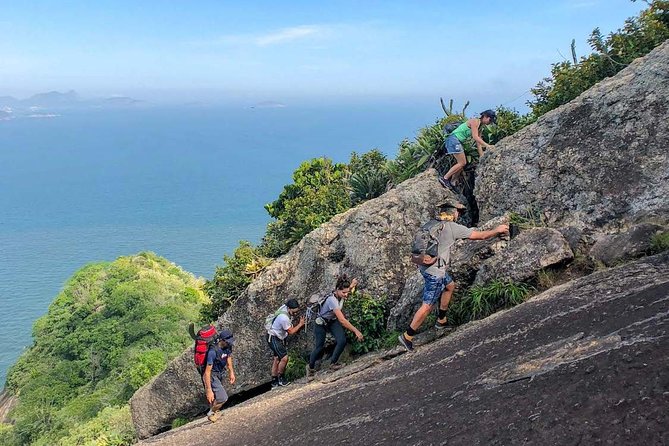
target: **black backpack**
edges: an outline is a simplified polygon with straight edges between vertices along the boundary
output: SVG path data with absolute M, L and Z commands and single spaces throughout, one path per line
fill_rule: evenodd
M 423 225 L 416 233 L 412 242 L 411 255 L 411 261 L 417 265 L 422 266 L 429 266 L 434 264 L 438 260 L 439 234 L 444 228 L 447 222 L 435 219 L 432 219 Z
M 446 123 L 443 127 L 443 134 L 446 136 L 450 135 L 453 131 L 463 123 L 466 121 L 458 121 L 460 122 L 456 122 Z

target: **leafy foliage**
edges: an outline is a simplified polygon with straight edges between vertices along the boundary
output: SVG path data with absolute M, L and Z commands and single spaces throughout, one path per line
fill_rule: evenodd
M 659 253 L 669 249 L 669 230 L 661 233 L 654 235 L 651 240 L 651 253 Z
M 351 190 L 351 204 L 354 205 L 367 200 L 375 198 L 386 192 L 390 178 L 385 168 L 388 159 L 378 149 L 374 149 L 359 156 L 356 152 L 352 153 L 349 165 L 349 170 L 351 174 L 349 178 L 349 183 Z
M 570 101 L 602 79 L 612 76 L 624 68 L 635 59 L 646 54 L 669 37 L 669 0 L 654 0 L 649 2 L 649 6 L 636 17 L 627 19 L 623 28 L 604 37 L 598 27 L 593 31 L 588 41 L 593 51 L 589 56 L 577 59 L 572 45 L 573 60 L 553 64 L 551 71 L 551 76 L 538 83 L 531 91 L 535 97 L 529 104 L 535 116 L 539 116 Z
M 498 280 L 485 285 L 477 285 L 472 287 L 467 291 L 459 296 L 450 306 L 448 316 L 449 320 L 456 324 L 460 324 L 474 320 L 484 318 L 501 309 L 511 307 L 523 302 L 532 290 L 530 286 L 523 283 L 516 283 L 512 281 L 504 281 Z
M 210 297 L 210 302 L 201 308 L 201 319 L 206 322 L 215 320 L 229 308 L 251 282 L 272 260 L 260 254 L 260 250 L 247 241 L 240 241 L 232 256 L 224 256 L 225 265 L 216 267 L 214 278 L 205 282 L 204 289 Z
M 358 341 L 350 331 L 346 331 L 347 336 L 352 347 L 352 352 L 356 354 L 366 353 L 378 349 L 383 345 L 387 335 L 385 327 L 385 299 L 376 299 L 368 294 L 359 292 L 355 292 L 346 300 L 345 311 L 348 320 L 361 331 L 364 337 L 363 341 Z
M 278 251 L 270 250 L 269 254 L 274 257 L 284 253 L 309 232 L 328 220 L 333 216 L 350 208 L 351 202 L 348 190 L 348 167 L 344 164 L 333 163 L 329 158 L 317 158 L 302 163 L 293 174 L 293 183 L 285 186 L 277 200 L 264 206 L 270 216 L 276 219 L 275 223 L 268 226 L 266 238 L 271 241 L 271 246 Z
M 198 315 L 199 308 L 206 300 L 199 281 L 174 265 L 152 253 L 143 253 L 130 257 L 122 257 L 111 263 L 92 264 L 75 273 L 52 303 L 47 313 L 33 325 L 35 344 L 24 353 L 9 371 L 6 386 L 9 391 L 19 396 L 19 403 L 10 416 L 15 422 L 10 435 L 17 444 L 68 444 L 63 439 L 75 431 L 75 425 L 86 425 L 106 408 L 125 405 L 134 391 L 164 369 L 169 359 L 178 355 L 191 341 L 184 327 Z M 100 440 L 98 444 L 125 444 L 126 435 L 105 433 L 107 440 Z M 99 420 L 101 427 L 107 421 Z

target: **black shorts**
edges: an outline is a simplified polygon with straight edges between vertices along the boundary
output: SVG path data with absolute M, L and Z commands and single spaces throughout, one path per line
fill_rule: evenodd
M 268 343 L 270 349 L 275 357 L 281 359 L 287 355 L 287 350 L 284 341 L 279 339 L 275 336 L 269 336 Z

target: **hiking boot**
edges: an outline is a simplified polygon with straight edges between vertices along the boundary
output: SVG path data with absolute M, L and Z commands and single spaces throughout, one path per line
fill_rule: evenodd
M 344 367 L 344 365 L 339 363 L 334 363 L 330 365 L 330 370 L 335 371 L 339 370 Z
M 448 322 L 446 321 L 442 323 L 437 320 L 434 326 L 435 329 L 440 330 L 445 330 L 449 331 L 453 330 L 453 328 L 448 326 Z
M 306 366 L 306 374 L 307 382 L 313 381 L 316 370 L 311 368 L 310 367 L 308 363 Z
M 404 334 L 400 334 L 398 337 L 399 341 L 405 348 L 408 352 L 412 352 L 413 350 L 413 342 L 405 338 Z
M 207 416 L 208 419 L 211 423 L 215 423 L 220 417 L 220 411 L 217 411 Z
M 277 385 L 281 387 L 286 386 L 290 384 L 289 380 L 288 382 L 284 377 L 279 377 Z
M 271 389 L 273 389 L 279 386 L 279 378 L 277 377 L 273 377 L 272 380 L 271 385 Z

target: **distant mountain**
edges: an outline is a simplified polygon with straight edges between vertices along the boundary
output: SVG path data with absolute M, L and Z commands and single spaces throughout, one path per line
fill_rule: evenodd
M 56 91 L 51 91 L 49 92 L 36 94 L 25 100 L 21 101 L 21 105 L 46 107 L 53 106 L 65 106 L 74 105 L 80 102 L 78 94 L 73 90 L 63 93 Z
M 0 96 L 0 107 L 10 107 L 18 105 L 20 101 L 17 99 L 11 96 Z

